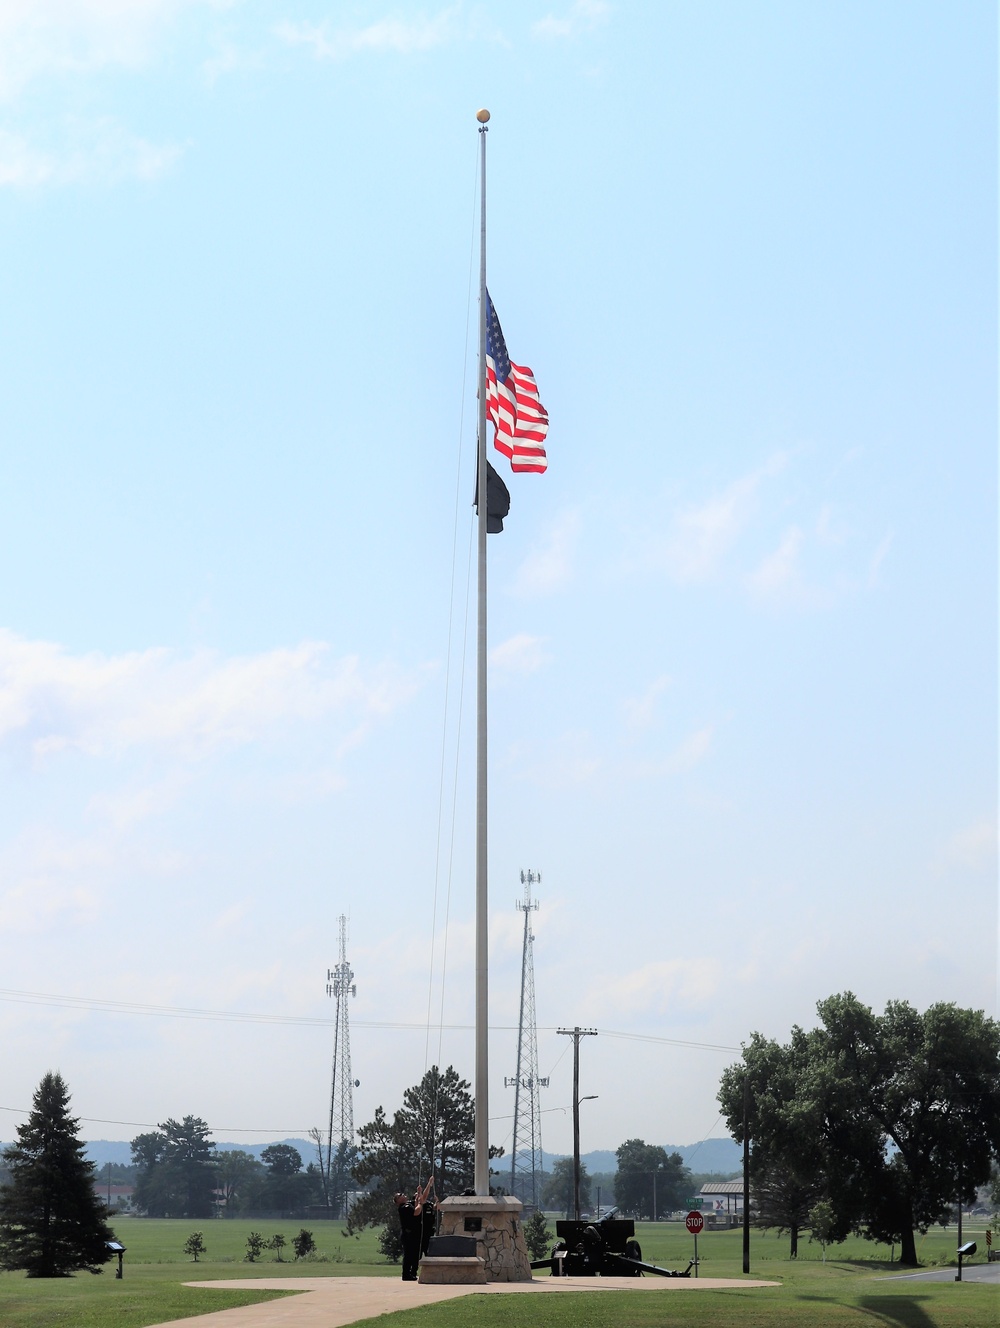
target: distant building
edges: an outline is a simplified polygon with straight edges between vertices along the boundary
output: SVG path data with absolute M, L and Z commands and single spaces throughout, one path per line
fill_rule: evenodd
M 93 1188 L 95 1194 L 109 1204 L 111 1208 L 120 1212 L 129 1210 L 132 1206 L 132 1202 L 135 1188 L 133 1185 L 108 1185 L 95 1178 Z
M 743 1212 L 743 1180 L 711 1181 L 704 1183 L 699 1193 L 701 1210 L 706 1219 L 706 1225 L 726 1227 L 741 1223 Z M 753 1204 L 751 1195 L 751 1209 Z

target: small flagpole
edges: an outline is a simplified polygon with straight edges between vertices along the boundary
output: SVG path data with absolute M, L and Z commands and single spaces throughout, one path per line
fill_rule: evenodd
M 486 137 L 490 115 L 487 109 L 477 111 L 481 148 L 481 242 L 479 311 L 478 528 L 477 729 L 476 836 L 476 961 L 475 1058 L 475 1190 L 477 1195 L 489 1196 L 488 1089 L 488 913 L 487 816 L 487 468 L 486 337 Z

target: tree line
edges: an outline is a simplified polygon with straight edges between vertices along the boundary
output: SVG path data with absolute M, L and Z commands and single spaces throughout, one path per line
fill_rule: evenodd
M 155 1131 L 137 1136 L 131 1144 L 136 1181 L 133 1203 L 148 1216 L 200 1218 L 214 1215 L 221 1203 L 228 1213 L 296 1210 L 323 1203 L 323 1181 L 318 1167 L 311 1163 L 304 1169 L 300 1151 L 288 1144 L 274 1144 L 262 1150 L 260 1160 L 244 1150 L 217 1151 L 206 1122 L 197 1116 L 185 1116 L 180 1123 L 170 1118 Z
M 915 1233 L 947 1221 L 957 1200 L 970 1201 L 1000 1158 L 1000 1024 L 978 1012 L 939 1002 L 921 1015 L 905 1002 L 890 1002 L 880 1017 L 849 992 L 818 1003 L 819 1026 L 807 1032 L 795 1026 L 786 1045 L 754 1032 L 739 1062 L 724 1071 L 718 1097 L 730 1131 L 737 1143 L 748 1137 L 756 1222 L 789 1232 L 794 1257 L 800 1230 L 812 1230 L 825 1245 L 854 1232 L 879 1242 L 900 1244 L 902 1263 L 916 1264 Z M 59 1075 L 47 1074 L 35 1094 L 33 1109 L 2 1157 L 10 1178 L 0 1189 L 0 1268 L 24 1268 L 32 1276 L 52 1276 L 105 1263 L 112 1233 L 69 1106 L 68 1090 Z M 357 1152 L 340 1160 L 361 1192 L 348 1217 L 346 1234 L 381 1223 L 380 1246 L 389 1257 L 399 1257 L 399 1234 L 391 1195 L 435 1175 L 438 1196 L 471 1190 L 474 1170 L 474 1105 L 469 1085 L 451 1065 L 443 1072 L 432 1066 L 390 1118 L 380 1105 L 372 1121 L 357 1130 Z M 331 1179 L 289 1145 L 271 1145 L 258 1160 L 241 1149 L 218 1154 L 205 1121 L 190 1115 L 170 1120 L 132 1140 L 136 1206 L 153 1216 L 199 1218 L 215 1214 L 220 1201 L 233 1211 L 293 1209 L 324 1201 Z M 616 1150 L 615 1201 L 624 1216 L 657 1218 L 692 1202 L 694 1181 L 679 1155 L 632 1138 Z M 543 1206 L 571 1211 L 573 1185 L 572 1160 L 560 1159 L 543 1189 Z M 591 1208 L 590 1178 L 581 1167 L 581 1204 Z

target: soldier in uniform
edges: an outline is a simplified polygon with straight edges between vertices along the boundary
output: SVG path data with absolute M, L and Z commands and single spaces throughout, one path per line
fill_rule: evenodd
M 403 1252 L 402 1257 L 402 1280 L 417 1280 L 419 1259 L 421 1254 L 422 1233 L 423 1227 L 422 1219 L 423 1209 L 433 1187 L 433 1176 L 423 1188 L 418 1187 L 412 1200 L 402 1190 L 394 1195 L 394 1201 L 400 1223 Z

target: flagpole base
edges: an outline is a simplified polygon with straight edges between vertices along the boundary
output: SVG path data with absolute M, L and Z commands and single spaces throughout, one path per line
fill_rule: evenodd
M 533 1278 L 521 1220 L 522 1202 L 514 1197 L 476 1195 L 447 1198 L 439 1202 L 440 1235 L 474 1237 L 476 1241 L 476 1262 L 481 1264 L 487 1282 L 529 1282 Z M 424 1269 L 432 1260 L 424 1259 L 420 1263 L 419 1281 L 464 1282 L 470 1280 L 470 1260 L 452 1260 L 455 1266 L 452 1270 L 445 1266 L 445 1260 L 434 1260 L 435 1267 Z

